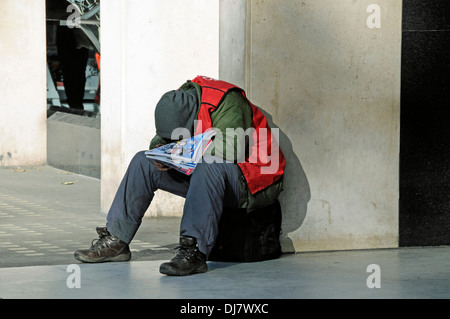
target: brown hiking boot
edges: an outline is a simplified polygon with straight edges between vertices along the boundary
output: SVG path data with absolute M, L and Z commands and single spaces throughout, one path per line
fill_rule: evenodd
M 127 261 L 131 259 L 131 253 L 129 249 L 129 245 L 122 241 L 118 238 L 112 235 L 107 231 L 106 227 L 97 227 L 96 230 L 99 236 L 99 238 L 94 244 L 94 240 L 92 245 L 89 249 L 83 250 L 79 250 L 75 251 L 74 256 L 77 260 L 84 262 L 91 263 L 95 263 L 113 261 Z
M 160 273 L 171 276 L 181 276 L 190 275 L 198 273 L 202 273 L 207 272 L 208 268 L 206 262 L 206 255 L 199 251 L 197 247 L 197 243 L 195 238 L 187 237 L 180 237 L 180 244 L 178 252 L 174 258 L 169 262 L 164 263 L 160 265 Z

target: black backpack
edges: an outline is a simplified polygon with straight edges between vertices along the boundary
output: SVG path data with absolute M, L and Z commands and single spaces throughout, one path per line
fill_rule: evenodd
M 278 201 L 268 206 L 249 213 L 244 209 L 235 209 L 225 208 L 219 224 L 219 231 L 215 245 L 207 260 L 216 261 L 245 262 L 252 262 L 278 258 L 281 254 L 281 247 L 279 238 L 281 233 L 281 220 L 282 218 L 280 205 Z

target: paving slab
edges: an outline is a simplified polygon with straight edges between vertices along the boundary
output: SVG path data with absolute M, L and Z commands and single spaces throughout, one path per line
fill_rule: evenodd
M 100 180 L 95 178 L 76 174 L 46 166 L 37 167 L 18 167 L 0 168 L 0 267 L 8 267 L 67 264 L 74 262 L 73 253 L 76 249 L 87 248 L 91 245 L 92 241 L 99 238 L 95 230 L 96 226 L 104 226 L 106 222 L 106 215 L 100 211 Z M 133 260 L 158 260 L 172 258 L 178 241 L 179 218 L 168 218 L 160 219 L 148 217 L 144 219 L 143 224 L 130 247 Z
M 179 218 L 145 218 L 135 238 L 131 244 L 132 258 L 130 262 L 93 264 L 83 264 L 73 258 L 73 251 L 79 248 L 87 248 L 96 237 L 95 227 L 104 225 L 106 217 L 100 210 L 100 180 L 67 172 L 47 166 L 37 167 L 18 167 L 0 168 L 0 299 L 164 299 L 181 301 L 192 300 L 216 300 L 216 311 L 224 314 L 226 300 L 277 300 L 362 298 L 373 299 L 409 299 L 413 298 L 436 299 L 450 299 L 450 269 L 449 264 L 450 246 L 389 249 L 299 253 L 295 254 L 284 254 L 279 259 L 253 263 L 238 263 L 208 262 L 209 269 L 207 273 L 184 277 L 170 277 L 159 274 L 159 264 L 173 257 L 178 240 Z M 179 303 L 170 310 L 178 313 L 183 310 L 183 305 Z M 226 309 L 231 311 L 231 303 Z
M 450 298 L 450 270 L 447 263 L 450 247 L 427 247 L 398 249 L 287 254 L 278 259 L 253 263 L 240 263 L 208 262 L 209 269 L 207 273 L 181 277 L 162 276 L 158 271 L 161 261 L 136 261 L 116 263 L 88 264 L 76 264 L 45 266 L 13 267 L 0 269 L 0 298 L 38 299 L 180 299 L 184 300 L 195 299 L 228 300 L 244 299 L 248 300 L 297 299 L 444 299 Z M 374 273 L 371 265 L 378 265 L 378 274 Z M 373 276 L 379 275 L 378 288 Z

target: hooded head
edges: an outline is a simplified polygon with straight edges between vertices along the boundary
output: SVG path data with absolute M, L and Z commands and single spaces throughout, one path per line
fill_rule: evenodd
M 178 128 L 184 128 L 188 129 L 192 137 L 194 130 L 194 121 L 199 109 L 198 97 L 196 89 L 193 88 L 188 90 L 175 90 L 165 93 L 158 102 L 155 109 L 155 118 L 156 134 L 165 139 L 171 139 L 173 131 Z

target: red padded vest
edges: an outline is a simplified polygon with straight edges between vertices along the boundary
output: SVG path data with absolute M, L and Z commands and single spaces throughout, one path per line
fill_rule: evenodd
M 252 194 L 264 189 L 269 186 L 283 176 L 285 165 L 285 159 L 276 139 L 274 137 L 266 119 L 262 112 L 247 99 L 244 90 L 230 83 L 203 76 L 198 76 L 191 81 L 199 84 L 202 88 L 202 94 L 200 107 L 197 120 L 201 121 L 201 125 L 196 126 L 195 134 L 199 134 L 212 127 L 211 112 L 217 108 L 230 90 L 239 90 L 247 100 L 252 110 L 252 127 L 255 129 L 250 132 L 250 137 L 251 143 L 249 152 L 243 163 L 238 164 L 247 182 L 249 189 Z

